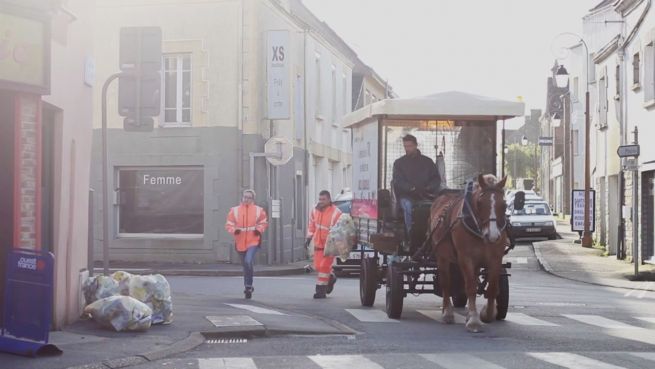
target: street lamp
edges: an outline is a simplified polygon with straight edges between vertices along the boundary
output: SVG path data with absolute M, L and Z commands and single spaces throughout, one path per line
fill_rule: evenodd
M 585 121 L 585 158 L 584 199 L 584 229 L 581 243 L 583 247 L 592 247 L 592 239 L 590 231 L 590 203 L 589 199 L 590 189 L 590 126 L 589 102 L 590 98 L 589 91 L 589 52 L 587 44 L 582 37 L 572 33 L 567 32 L 559 35 L 570 35 L 578 38 L 580 43 L 584 46 L 585 50 L 586 67 L 585 72 Z M 567 87 L 569 78 L 568 71 L 561 64 L 555 75 L 556 85 L 561 88 Z

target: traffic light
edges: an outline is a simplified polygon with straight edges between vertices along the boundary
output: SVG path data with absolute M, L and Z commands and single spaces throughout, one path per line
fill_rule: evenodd
M 160 27 L 125 27 L 120 29 L 120 51 L 119 60 L 120 68 L 123 74 L 119 79 L 119 86 L 118 109 L 121 116 L 126 117 L 123 128 L 127 131 L 151 131 L 154 125 L 151 117 L 160 115 L 161 106 L 161 78 L 162 54 L 161 50 L 162 36 Z

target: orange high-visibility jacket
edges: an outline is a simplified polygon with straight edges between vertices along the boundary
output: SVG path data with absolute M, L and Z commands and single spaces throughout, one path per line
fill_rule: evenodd
M 322 210 L 315 208 L 312 210 L 308 227 L 308 237 L 313 237 L 315 248 L 316 249 L 320 250 L 324 248 L 328 237 L 329 231 L 338 221 L 342 213 L 335 205 L 331 205 Z
M 234 236 L 237 251 L 244 252 L 250 247 L 257 246 L 260 244 L 260 236 L 255 235 L 254 231 L 256 230 L 263 234 L 268 225 L 267 216 L 266 212 L 261 207 L 254 205 L 241 205 L 231 208 L 226 221 L 225 228 L 228 232 Z M 240 230 L 241 234 L 234 235 L 236 230 Z

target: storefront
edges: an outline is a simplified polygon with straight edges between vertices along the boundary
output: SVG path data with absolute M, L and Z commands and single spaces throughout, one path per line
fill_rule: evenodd
M 41 95 L 49 94 L 50 67 L 49 30 L 45 15 L 34 9 L 26 9 L 0 1 L 0 170 L 3 174 L 0 178 L 0 265 L 2 265 L 0 276 L 0 296 L 4 296 L 4 266 L 6 253 L 13 248 L 42 249 L 42 163 L 42 148 Z M 0 305 L 0 318 L 2 313 Z

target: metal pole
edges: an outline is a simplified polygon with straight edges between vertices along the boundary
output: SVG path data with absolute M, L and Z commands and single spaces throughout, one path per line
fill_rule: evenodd
M 585 94 L 585 169 L 584 214 L 584 230 L 581 245 L 584 247 L 592 247 L 592 240 L 590 230 L 590 213 L 589 215 L 590 205 L 589 197 L 590 191 L 590 181 L 591 183 L 590 174 L 590 128 L 589 105 L 589 93 L 588 88 Z
M 94 226 L 94 190 L 89 188 L 89 194 L 88 217 L 88 245 L 87 266 L 89 274 L 89 277 L 93 277 L 94 273 L 94 241 L 95 237 Z
M 589 54 L 588 47 L 584 40 L 580 38 L 581 42 L 585 48 L 586 70 L 585 68 L 586 78 L 585 82 L 586 87 L 585 98 L 585 188 L 584 197 L 585 201 L 584 212 L 584 230 L 581 245 L 584 247 L 592 247 L 592 239 L 590 231 L 590 216 L 589 212 L 590 208 L 590 203 L 589 199 L 591 183 L 590 172 L 590 116 L 589 107 L 590 103 L 589 86 Z
M 501 178 L 505 178 L 505 120 L 503 119 L 502 127 L 501 142 L 501 154 L 502 152 L 501 159 Z M 445 151 L 444 154 L 445 156 Z
M 101 105 L 102 103 L 102 129 L 101 133 L 102 137 L 102 186 L 103 208 L 103 271 L 104 275 L 109 275 L 109 214 L 110 216 L 109 208 L 110 206 L 108 192 L 109 192 L 108 185 L 108 163 L 107 110 L 107 91 L 109 86 L 112 81 L 124 75 L 124 73 L 117 73 L 110 76 L 105 82 L 102 88 Z
M 639 187 L 638 178 L 639 180 L 638 172 L 638 168 L 636 165 L 633 171 L 633 222 L 632 226 L 633 232 L 633 250 L 634 272 L 635 277 L 638 277 L 639 263 L 638 236 L 638 224 L 639 220 L 638 205 L 639 192 L 638 191 Z M 634 134 L 634 144 L 638 144 L 638 129 L 635 125 Z M 635 161 L 639 160 L 635 157 Z

